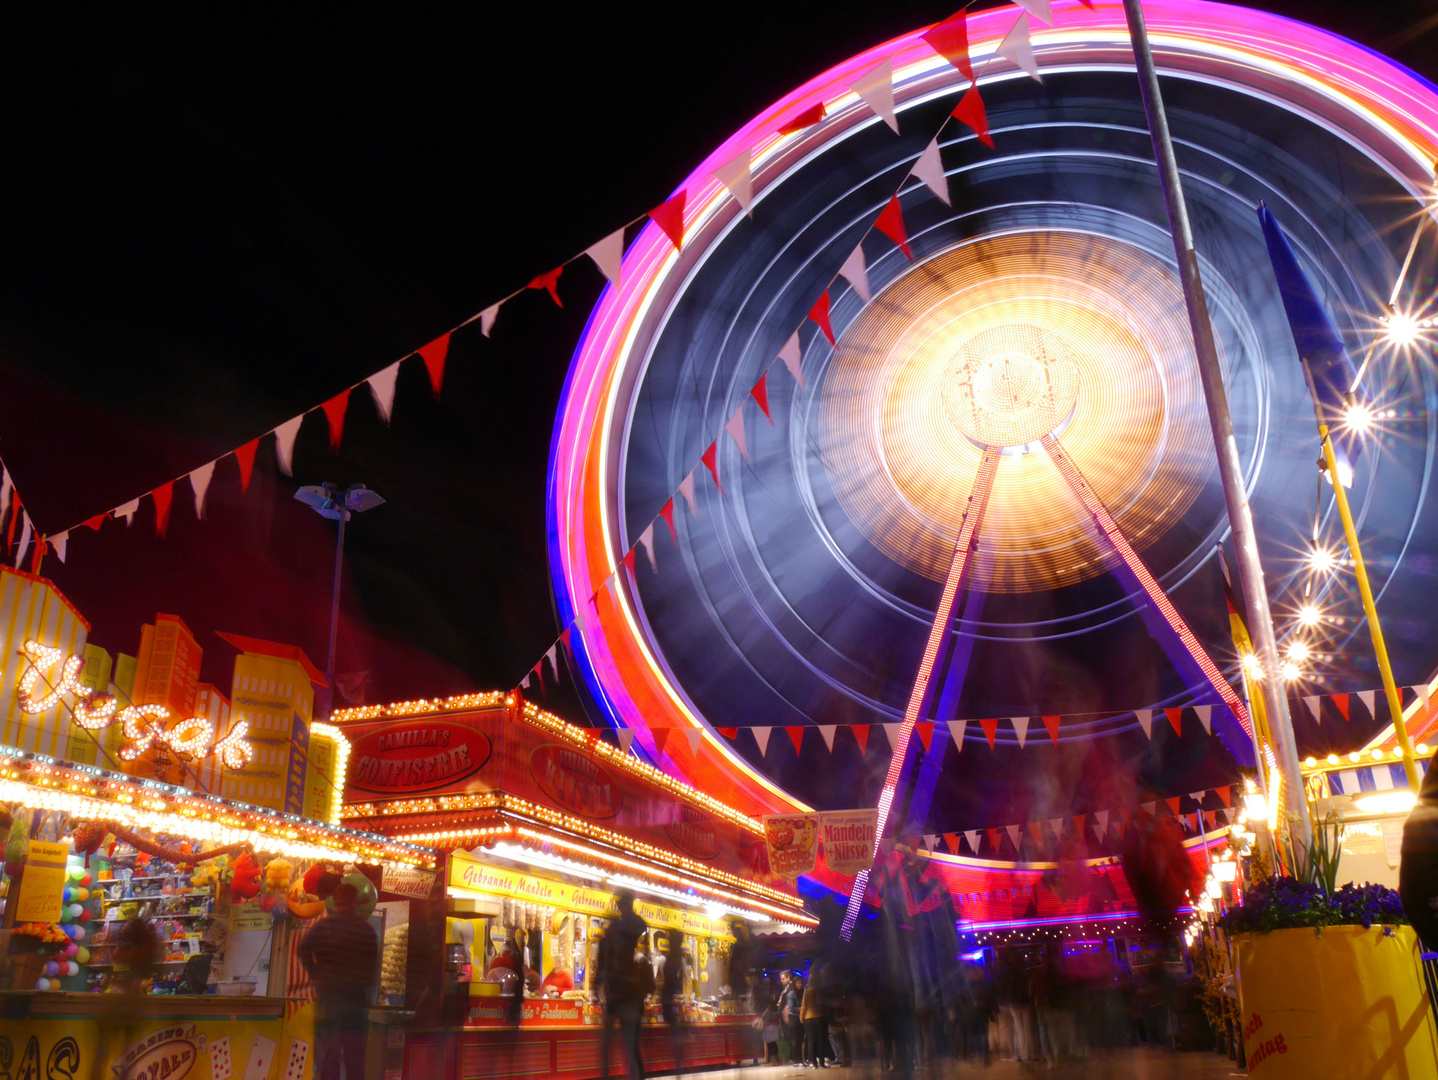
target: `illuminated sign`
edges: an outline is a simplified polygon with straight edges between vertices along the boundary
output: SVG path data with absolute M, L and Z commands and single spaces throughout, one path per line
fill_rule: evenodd
M 609 773 L 579 750 L 552 743 L 535 747 L 530 756 L 531 774 L 544 792 L 560 806 L 587 819 L 613 818 L 623 806 L 623 794 Z
M 491 755 L 491 743 L 483 732 L 469 725 L 438 720 L 389 725 L 363 735 L 353 743 L 349 786 L 370 791 L 390 793 L 424 791 L 455 784 L 481 769 Z
M 166 724 L 171 712 L 163 706 L 151 704 L 121 708 L 113 695 L 105 692 L 89 692 L 79 681 L 84 659 L 74 656 L 64 659 L 58 684 L 46 682 L 44 695 L 35 694 L 36 683 L 62 659 L 62 651 L 33 641 L 26 643 L 21 651 L 31 663 L 17 682 L 18 702 L 25 713 L 42 713 L 61 703 L 67 694 L 75 694 L 72 714 L 77 725 L 93 733 L 115 723 L 121 724 L 127 741 L 118 752 L 124 761 L 134 761 L 152 746 L 166 746 L 182 755 L 200 757 L 216 754 L 228 768 L 241 769 L 250 761 L 253 751 L 246 738 L 249 723 L 239 722 L 221 739 L 216 739 L 210 720 L 201 716 L 185 719 L 168 728 Z

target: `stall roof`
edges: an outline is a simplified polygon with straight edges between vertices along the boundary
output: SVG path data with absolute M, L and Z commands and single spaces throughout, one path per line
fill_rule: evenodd
M 19 803 L 36 808 L 65 811 L 81 819 L 115 823 L 199 841 L 213 841 L 220 846 L 246 842 L 257 850 L 301 858 L 341 859 L 352 862 L 430 868 L 436 864 L 436 853 L 430 848 L 374 833 L 321 823 L 278 811 L 200 793 L 184 788 L 0 746 L 0 802 Z

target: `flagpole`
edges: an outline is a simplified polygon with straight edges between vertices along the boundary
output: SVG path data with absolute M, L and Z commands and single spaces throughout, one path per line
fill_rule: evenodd
M 1261 681 L 1268 723 L 1280 769 L 1288 782 L 1281 784 L 1290 831 L 1305 849 L 1311 837 L 1298 757 L 1284 689 L 1265 582 L 1211 324 L 1170 132 L 1140 0 L 1124 0 L 1124 8 L 1133 46 L 1141 93 L 1154 147 L 1218 463 L 1235 550 L 1240 589 L 1265 675 Z M 1264 756 L 1260 748 L 1257 756 L 1261 765 Z
M 1339 475 L 1329 427 L 1307 358 L 1302 359 L 1303 369 L 1312 395 L 1323 457 L 1333 489 L 1349 552 L 1354 564 L 1354 570 L 1396 736 L 1403 755 L 1403 764 L 1410 788 L 1416 796 L 1421 784 L 1404 719 L 1401 694 L 1396 686 L 1360 544 L 1344 487 Z

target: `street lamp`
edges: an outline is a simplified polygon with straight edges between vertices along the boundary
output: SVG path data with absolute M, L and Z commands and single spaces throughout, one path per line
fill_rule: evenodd
M 324 717 L 328 718 L 332 711 L 335 661 L 345 530 L 345 524 L 353 513 L 363 512 L 383 504 L 386 500 L 362 484 L 354 484 L 342 489 L 336 484 L 326 482 L 319 486 L 304 486 L 295 492 L 294 498 L 308 505 L 323 517 L 338 521 L 338 529 L 326 676 Z

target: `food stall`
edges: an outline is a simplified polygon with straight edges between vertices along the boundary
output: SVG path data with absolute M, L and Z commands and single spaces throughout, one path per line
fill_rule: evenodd
M 600 1074 L 602 1015 L 595 970 L 599 946 L 622 889 L 635 895 L 635 909 L 648 926 L 636 956 L 652 964 L 658 986 L 665 963 L 682 963 L 683 1067 L 732 1063 L 762 1055 L 747 999 L 730 985 L 730 962 L 744 957 L 751 934 L 807 929 L 818 924 L 786 882 L 769 876 L 761 823 L 623 752 L 591 729 L 574 727 L 517 696 L 494 693 L 345 710 L 332 717 L 352 746 L 343 813 L 345 823 L 444 851 L 444 917 L 410 922 L 408 971 L 416 976 L 415 949 L 435 958 L 421 985 L 407 985 L 407 1004 L 419 1014 L 404 1036 L 403 1080 L 435 1080 L 516 1073 L 577 1079 Z M 672 1034 L 661 1025 L 658 996 L 650 994 L 640 1048 L 647 1070 L 674 1068 Z
M 0 846 L 4 851 L 4 876 L 0 883 L 0 1059 L 17 1064 L 20 1075 L 53 1078 L 106 1074 L 120 1080 L 159 1076 L 180 1080 L 194 1068 L 209 1068 L 212 1080 L 307 1080 L 313 1074 L 313 994 L 294 951 L 304 932 L 329 906 L 322 894 L 346 878 L 361 890 L 361 911 L 385 934 L 384 885 L 434 874 L 434 852 L 413 844 L 217 798 L 193 790 L 0 746 Z M 386 1001 L 378 997 L 374 1016 L 382 1018 Z

